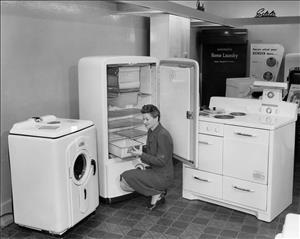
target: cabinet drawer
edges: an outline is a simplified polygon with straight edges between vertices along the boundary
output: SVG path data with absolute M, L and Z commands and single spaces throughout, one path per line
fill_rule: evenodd
M 236 140 L 241 140 L 245 142 L 253 142 L 259 144 L 268 144 L 269 140 L 269 131 L 267 130 L 256 129 L 252 128 L 244 127 L 232 126 L 226 125 L 224 128 L 224 137 Z
M 222 174 L 222 164 L 223 144 L 223 138 L 221 137 L 214 136 L 202 134 L 198 134 L 198 168 L 201 170 L 214 173 L 221 174 Z
M 208 173 L 190 168 L 186 166 L 184 166 L 183 179 L 183 187 L 187 190 L 189 190 L 193 192 L 211 197 L 217 198 L 221 198 L 222 196 L 222 177 L 219 175 Z
M 214 123 L 203 121 L 199 121 L 198 132 L 199 133 L 208 134 L 210 135 L 223 136 L 223 129 L 224 125 L 222 124 Z
M 223 179 L 223 199 L 226 200 L 239 204 L 250 207 L 255 208 L 262 210 L 266 210 L 267 187 L 268 186 L 264 185 L 253 183 L 224 176 Z

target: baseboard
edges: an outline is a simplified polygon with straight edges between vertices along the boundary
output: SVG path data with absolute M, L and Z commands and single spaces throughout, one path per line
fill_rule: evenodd
M 13 218 L 13 214 L 9 214 L 7 215 L 1 216 L 1 220 L 0 222 L 1 228 L 5 227 L 14 222 Z
M 12 201 L 13 200 L 9 199 L 3 202 L 1 202 L 0 215 L 1 216 L 7 213 L 12 212 Z
M 0 217 L 1 215 L 1 222 L 0 220 L 1 228 L 2 228 L 12 223 L 13 223 L 12 203 L 12 200 L 10 199 L 3 202 L 2 201 L 0 206 L 1 208 L 0 213 L 1 211 Z

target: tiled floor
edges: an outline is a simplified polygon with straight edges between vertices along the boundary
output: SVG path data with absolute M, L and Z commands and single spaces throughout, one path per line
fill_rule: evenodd
M 278 232 L 281 232 L 285 216 L 289 212 L 300 213 L 300 165 L 298 164 L 295 171 L 294 190 L 293 204 L 270 223 L 257 220 L 254 216 L 201 201 L 191 201 L 181 198 L 181 191 L 182 182 L 181 177 L 181 163 L 175 164 L 176 178 L 174 185 L 168 192 L 166 204 L 151 212 L 145 208 L 146 203 L 146 199 L 142 196 L 123 202 L 110 205 L 100 205 L 95 214 L 91 215 L 87 218 L 65 233 L 62 237 L 78 239 L 100 238 L 115 239 L 136 238 L 171 239 L 175 238 L 190 239 L 202 238 L 209 239 L 233 238 L 252 239 L 273 239 Z M 48 234 L 20 227 L 12 223 L 1 231 L 1 238 L 59 238 Z

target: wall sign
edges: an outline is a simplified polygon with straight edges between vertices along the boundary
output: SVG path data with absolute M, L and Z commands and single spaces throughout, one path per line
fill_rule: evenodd
M 284 49 L 280 44 L 251 44 L 250 67 L 250 76 L 258 80 L 273 81 L 278 81 L 277 77 L 282 60 Z
M 259 8 L 261 9 L 257 10 L 255 18 L 268 17 L 276 17 L 276 14 L 274 10 L 270 11 L 270 12 L 264 8 Z

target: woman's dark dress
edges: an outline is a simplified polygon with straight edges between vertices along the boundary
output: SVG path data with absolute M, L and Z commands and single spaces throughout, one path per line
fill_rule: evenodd
M 149 165 L 151 167 L 144 170 L 138 169 L 134 169 L 126 171 L 120 175 L 123 177 L 130 187 L 131 187 L 137 192 L 146 196 L 151 196 L 159 194 L 166 189 L 172 184 L 173 180 L 173 162 L 172 158 L 173 152 L 173 142 L 171 137 L 168 131 L 160 124 L 153 130 L 149 129 L 147 134 L 146 149 L 141 156 L 141 161 Z

